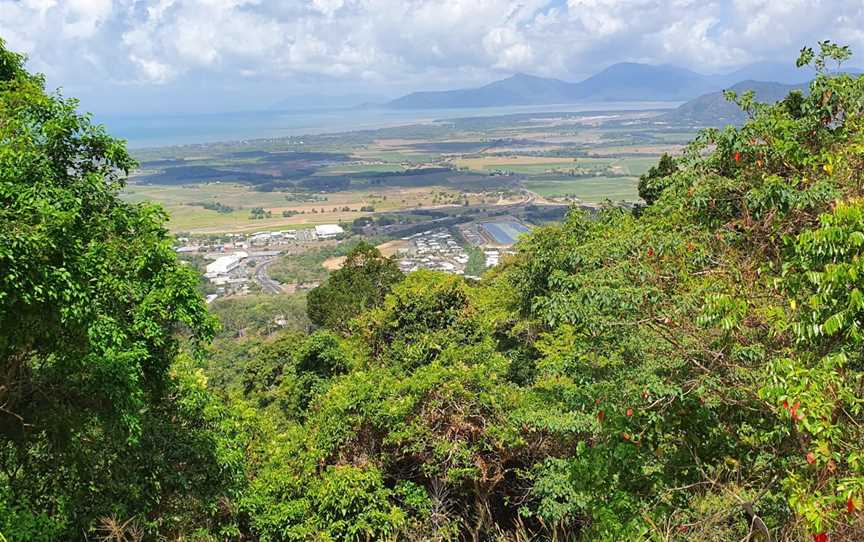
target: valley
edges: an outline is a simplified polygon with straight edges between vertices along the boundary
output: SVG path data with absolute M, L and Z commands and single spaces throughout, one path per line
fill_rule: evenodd
M 864 530 L 864 76 L 847 67 L 852 47 L 803 35 L 828 28 L 850 37 L 864 24 L 864 12 L 831 1 L 800 6 L 638 3 L 592 2 L 196 2 L 192 1 L 62 2 L 0 0 L 0 432 L 0 542 L 374 542 L 704 542 L 861 542 Z M 805 43 L 797 58 L 776 64 L 790 44 Z
M 521 231 L 563 218 L 570 205 L 593 211 L 603 206 L 631 206 L 639 202 L 638 177 L 655 165 L 662 153 L 678 154 L 697 129 L 687 124 L 658 121 L 669 109 L 615 111 L 539 112 L 441 119 L 430 123 L 347 132 L 136 150 L 140 164 L 121 195 L 129 202 L 151 201 L 162 205 L 169 215 L 168 227 L 178 236 L 177 249 L 203 273 L 215 258 L 254 251 L 234 271 L 209 279 L 204 291 L 211 299 L 240 296 L 300 292 L 316 287 L 344 261 L 344 254 L 360 240 L 369 240 L 406 270 L 428 269 L 475 277 L 507 255 L 516 236 L 501 244 L 489 227 Z M 335 239 L 318 239 L 314 227 L 332 227 L 341 232 Z
M 676 153 L 696 131 L 689 126 L 652 122 L 663 110 L 566 113 L 538 113 L 439 120 L 434 123 L 363 131 L 138 150 L 140 168 L 131 178 L 122 196 L 129 201 L 154 201 L 164 206 L 170 215 L 169 227 L 178 234 L 201 235 L 336 223 L 349 227 L 355 222 L 424 210 L 473 206 L 490 207 L 511 205 L 528 201 L 538 204 L 594 204 L 638 201 L 637 180 L 663 152 Z

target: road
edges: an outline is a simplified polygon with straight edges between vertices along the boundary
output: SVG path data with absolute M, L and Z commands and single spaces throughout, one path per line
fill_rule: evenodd
M 267 271 L 268 268 L 276 259 L 269 259 L 255 266 L 254 275 L 255 279 L 261 287 L 264 293 L 273 294 L 279 294 L 283 293 L 282 285 L 270 278 Z

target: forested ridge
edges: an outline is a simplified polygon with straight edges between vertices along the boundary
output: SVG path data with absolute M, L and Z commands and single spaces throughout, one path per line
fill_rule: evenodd
M 343 267 L 307 297 L 309 318 L 280 333 L 264 330 L 238 339 L 238 307 L 231 305 L 231 324 L 222 332 L 198 293 L 196 272 L 178 261 L 160 208 L 123 202 L 116 196 L 134 163 L 121 143 L 76 111 L 76 102 L 45 91 L 42 78 L 25 73 L 22 58 L 0 46 L 0 507 L 0 541 L 92 540 L 449 540 L 864 541 L 864 116 L 864 78 L 835 74 L 834 64 L 850 57 L 849 49 L 823 41 L 818 50 L 804 49 L 798 62 L 820 70 L 807 93 L 794 92 L 773 106 L 730 95 L 749 115 L 743 127 L 704 131 L 679 158 L 666 157 L 639 182 L 645 204 L 634 211 L 610 208 L 592 217 L 573 209 L 564 222 L 536 229 L 517 244 L 517 254 L 476 282 L 424 270 L 405 275 L 371 246 L 360 244 Z

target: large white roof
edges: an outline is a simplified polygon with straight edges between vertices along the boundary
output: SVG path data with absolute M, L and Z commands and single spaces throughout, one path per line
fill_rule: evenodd
M 344 233 L 344 231 L 342 227 L 336 224 L 327 224 L 323 225 L 319 225 L 315 226 L 315 231 L 317 235 L 321 236 L 332 235 L 336 235 Z
M 239 251 L 230 255 L 222 256 L 217 259 L 206 266 L 206 275 L 217 275 L 226 273 L 232 269 L 237 263 L 249 255 L 244 251 Z

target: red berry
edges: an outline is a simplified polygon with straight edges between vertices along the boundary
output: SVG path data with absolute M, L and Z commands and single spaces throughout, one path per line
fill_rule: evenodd
M 737 162 L 739 162 L 741 158 L 741 156 L 740 152 L 735 152 L 734 156 L 734 160 Z
M 629 441 L 631 437 L 629 434 L 629 433 L 624 432 L 622 433 L 622 437 L 625 441 Z
M 784 400 L 782 404 L 783 408 L 787 410 L 789 410 L 789 405 L 788 400 Z
M 598 412 L 597 416 L 598 422 L 602 423 L 605 417 L 605 412 L 602 410 Z
M 808 452 L 805 457 L 807 463 L 812 465 L 816 463 L 816 459 L 814 454 L 812 452 Z
M 654 249 L 649 247 L 647 251 L 647 255 L 649 258 L 654 256 Z
M 813 535 L 813 542 L 829 542 L 828 534 L 824 532 L 820 532 Z
M 847 499 L 846 508 L 848 513 L 851 514 L 853 513 L 855 509 L 855 505 L 853 500 L 851 496 Z
M 628 417 L 632 417 L 633 415 L 633 410 L 632 408 L 628 408 L 626 412 L 626 416 Z

